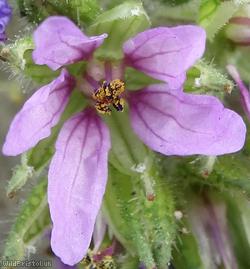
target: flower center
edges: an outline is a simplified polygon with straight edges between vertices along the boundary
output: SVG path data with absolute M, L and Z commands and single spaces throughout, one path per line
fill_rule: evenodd
M 124 110 L 124 106 L 125 102 L 123 98 L 121 98 L 121 94 L 125 91 L 125 86 L 124 82 L 119 79 L 114 79 L 116 80 L 112 80 L 109 84 L 107 81 L 103 81 L 102 86 L 95 91 L 92 96 L 95 101 L 96 99 L 95 107 L 98 112 L 102 114 L 106 114 L 110 115 L 111 114 L 111 110 L 110 106 L 112 105 L 117 111 L 121 112 Z

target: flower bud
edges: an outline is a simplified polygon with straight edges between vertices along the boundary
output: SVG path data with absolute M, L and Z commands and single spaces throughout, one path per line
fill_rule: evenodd
M 228 27 L 226 29 L 226 36 L 235 43 L 241 46 L 249 46 L 250 44 L 250 4 L 246 5 L 244 5 L 239 11 L 235 13 L 235 16 L 230 19 Z

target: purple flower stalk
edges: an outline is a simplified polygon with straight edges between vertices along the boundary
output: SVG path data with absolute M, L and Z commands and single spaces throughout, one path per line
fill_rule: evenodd
M 0 42 L 6 40 L 6 36 L 5 31 L 6 27 L 10 20 L 12 14 L 12 10 L 7 0 L 0 0 Z
M 66 121 L 61 130 L 56 143 L 56 151 L 50 165 L 48 182 L 48 199 L 53 226 L 51 243 L 53 251 L 66 264 L 73 265 L 81 260 L 89 248 L 97 215 L 100 208 L 107 180 L 108 154 L 111 144 L 109 130 L 98 114 L 111 114 L 111 105 L 118 111 L 122 111 L 125 101 L 129 104 L 131 124 L 135 132 L 149 148 L 166 155 L 190 155 L 194 154 L 217 155 L 238 151 L 244 144 L 246 128 L 240 116 L 234 112 L 225 108 L 216 97 L 183 93 L 182 87 L 186 72 L 205 51 L 205 31 L 200 27 L 188 25 L 170 28 L 162 27 L 147 30 L 126 41 L 123 46 L 124 58 L 121 64 L 101 63 L 93 59 L 93 53 L 103 42 L 107 34 L 89 37 L 84 34 L 66 17 L 50 17 L 39 26 L 34 34 L 35 46 L 33 57 L 36 64 L 47 64 L 53 71 L 63 67 L 60 76 L 50 83 L 39 89 L 24 105 L 11 124 L 3 149 L 5 155 L 17 155 L 28 150 L 50 135 L 52 127 L 56 125 L 67 103 L 71 92 L 77 81 L 67 71 L 65 66 L 80 61 L 88 61 L 87 71 L 83 74 L 84 84 L 79 81 L 77 85 L 83 88 L 83 92 L 87 98 L 91 99 L 90 106 Z M 133 67 L 162 82 L 134 92 L 125 90 L 124 71 L 125 67 Z M 100 85 L 99 81 L 105 81 Z
M 250 94 L 249 90 L 244 84 L 240 77 L 240 75 L 234 65 L 228 65 L 227 68 L 228 72 L 231 76 L 237 85 L 240 91 L 241 101 L 243 109 L 249 120 L 250 120 Z

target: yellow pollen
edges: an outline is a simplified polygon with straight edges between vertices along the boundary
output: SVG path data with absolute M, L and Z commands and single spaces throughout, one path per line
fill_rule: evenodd
M 111 110 L 110 106 L 113 105 L 114 108 L 119 112 L 124 110 L 125 100 L 119 96 L 125 91 L 125 86 L 124 82 L 119 79 L 115 79 L 108 83 L 105 81 L 103 82 L 101 87 L 97 89 L 95 93 L 94 92 L 92 96 L 95 101 L 96 101 L 95 106 L 96 110 L 100 113 L 102 114 L 106 114 L 110 115 L 111 114 Z

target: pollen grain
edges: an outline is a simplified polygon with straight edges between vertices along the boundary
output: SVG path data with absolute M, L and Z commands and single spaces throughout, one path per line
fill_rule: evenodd
M 125 90 L 125 86 L 124 82 L 119 79 L 114 79 L 116 80 L 112 80 L 109 84 L 107 81 L 103 81 L 102 86 L 95 91 L 92 96 L 95 101 L 96 101 L 95 106 L 96 109 L 99 113 L 104 114 L 110 115 L 111 114 L 111 110 L 110 106 L 112 105 L 117 111 L 122 112 L 124 109 L 125 102 L 123 98 L 121 96 L 122 94 Z

